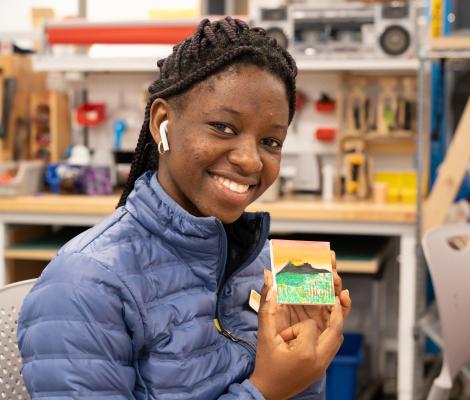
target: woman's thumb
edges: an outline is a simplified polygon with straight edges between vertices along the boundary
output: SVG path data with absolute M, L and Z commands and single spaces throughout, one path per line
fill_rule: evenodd
M 264 268 L 264 285 L 261 292 L 261 296 L 260 305 L 258 313 L 259 328 L 258 329 L 258 338 L 264 338 L 276 336 L 276 329 L 275 314 L 277 302 L 277 295 L 273 286 L 273 280 L 271 272 Z
M 317 341 L 319 334 L 316 322 L 312 319 L 308 319 L 297 323 L 283 330 L 280 335 L 286 343 L 287 342 L 299 338 L 304 340 L 304 338 L 308 341 L 313 343 Z

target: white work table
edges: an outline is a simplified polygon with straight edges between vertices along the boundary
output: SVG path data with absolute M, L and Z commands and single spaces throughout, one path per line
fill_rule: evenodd
M 413 379 L 415 367 L 415 346 L 414 333 L 416 302 L 416 272 L 417 268 L 416 247 L 416 206 L 409 204 L 375 204 L 368 202 L 353 202 L 335 201 L 326 203 L 316 199 L 303 197 L 283 200 L 271 203 L 254 203 L 247 209 L 251 211 L 266 210 L 271 214 L 271 232 L 276 233 L 296 232 L 301 233 L 314 233 L 393 236 L 399 238 L 399 302 L 398 345 L 398 400 L 413 400 Z M 6 233 L 8 224 L 82 226 L 93 225 L 103 217 L 113 211 L 118 201 L 118 196 L 43 195 L 8 198 L 0 198 L 0 285 L 6 284 L 6 265 L 5 261 Z

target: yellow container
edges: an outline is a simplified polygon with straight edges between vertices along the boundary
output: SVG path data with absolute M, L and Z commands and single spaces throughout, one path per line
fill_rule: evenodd
M 390 202 L 397 202 L 412 203 L 416 202 L 417 196 L 417 176 L 415 171 L 382 171 L 375 174 L 375 182 L 386 184 L 388 188 L 387 201 Z

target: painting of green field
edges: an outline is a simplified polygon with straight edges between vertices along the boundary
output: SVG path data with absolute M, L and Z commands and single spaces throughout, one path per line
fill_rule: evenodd
M 283 272 L 277 275 L 276 278 L 278 298 L 278 303 L 303 304 L 315 304 L 330 305 L 335 303 L 335 298 L 334 289 L 332 283 L 332 274 L 329 272 L 312 274 Z

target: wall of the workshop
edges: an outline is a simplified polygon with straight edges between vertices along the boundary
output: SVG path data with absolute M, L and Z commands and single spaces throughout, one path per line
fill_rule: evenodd
M 95 103 L 104 103 L 106 107 L 106 120 L 97 127 L 89 128 L 89 144 L 92 149 L 112 149 L 114 140 L 113 129 L 113 122 L 118 119 L 124 119 L 127 124 L 127 129 L 125 133 L 122 137 L 122 143 L 121 150 L 134 151 L 144 118 L 145 100 L 146 91 L 149 85 L 156 76 L 151 73 L 116 73 L 114 74 L 91 74 L 87 79 L 88 101 Z
M 0 32 L 22 31 L 26 31 L 30 30 L 32 25 L 31 14 L 31 10 L 33 7 L 44 8 L 53 8 L 57 16 L 61 17 L 68 16 L 74 16 L 78 14 L 78 1 L 48 0 L 0 0 Z
M 177 9 L 188 11 L 189 9 L 200 10 L 200 0 L 179 0 L 170 4 L 167 0 L 138 0 L 131 3 L 127 0 L 115 0 L 111 1 L 101 0 L 87 0 L 87 13 L 90 20 L 110 21 L 113 20 L 137 20 L 148 19 L 151 12 L 156 10 Z M 54 9 L 57 17 L 76 16 L 78 13 L 78 8 L 79 0 L 8 0 L 0 0 L 0 32 L 21 31 L 26 31 L 31 29 L 31 8 L 35 7 L 44 8 L 50 7 Z
M 167 9 L 178 10 L 185 14 L 191 10 L 199 14 L 200 6 L 200 0 L 181 0 L 170 2 L 167 0 L 138 0 L 131 3 L 127 0 L 113 0 L 112 2 L 100 0 L 88 0 L 88 7 L 87 11 L 89 20 L 137 20 L 148 19 L 151 13 L 156 11 L 155 16 L 158 16 L 158 11 L 169 10 Z
M 327 143 L 316 140 L 315 133 L 318 128 L 338 128 L 336 113 L 320 113 L 315 110 L 315 101 L 319 99 L 324 92 L 334 99 L 338 90 L 339 74 L 335 73 L 302 71 L 298 73 L 297 84 L 297 90 L 305 94 L 306 98 L 303 108 L 295 115 L 292 123 L 289 128 L 289 133 L 283 147 L 283 166 L 294 166 L 297 172 L 294 179 L 295 188 L 301 190 L 311 190 L 316 191 L 320 190 L 320 176 L 321 172 L 319 166 L 328 163 L 334 166 L 335 162 L 336 142 Z

